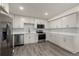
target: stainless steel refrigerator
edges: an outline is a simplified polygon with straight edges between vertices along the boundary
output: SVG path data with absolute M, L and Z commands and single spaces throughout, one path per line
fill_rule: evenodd
M 13 54 L 13 44 L 12 31 L 12 22 L 11 18 L 8 17 L 8 16 L 1 14 L 0 15 L 0 56 L 12 56 Z

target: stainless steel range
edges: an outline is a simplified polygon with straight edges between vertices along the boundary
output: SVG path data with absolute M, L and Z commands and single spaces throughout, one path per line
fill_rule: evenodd
M 44 30 L 44 25 L 42 24 L 38 24 L 37 27 L 38 38 L 38 42 L 45 42 L 46 38 L 46 33 L 42 30 Z

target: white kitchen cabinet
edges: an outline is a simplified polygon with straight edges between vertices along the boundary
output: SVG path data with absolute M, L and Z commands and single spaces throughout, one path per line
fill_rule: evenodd
M 29 43 L 30 39 L 29 40 L 29 36 L 30 38 L 29 33 L 25 33 L 24 36 L 24 44 L 25 44 Z
M 25 19 L 24 23 L 29 23 L 34 24 L 35 22 L 35 18 L 33 18 L 25 17 Z
M 1 5 L 3 9 L 8 13 L 9 13 L 9 4 L 7 3 L 0 3 L 0 7 Z
M 24 40 L 25 44 L 30 43 L 36 43 L 37 41 L 36 36 L 37 38 L 36 33 L 36 31 L 34 29 L 34 24 L 29 23 L 25 23 L 24 25 L 24 29 L 25 35 L 24 33 L 24 38 L 25 42 Z
M 38 39 L 37 41 L 36 36 L 38 34 L 34 33 L 29 33 L 31 34 L 27 33 L 25 34 L 24 35 L 24 44 L 35 43 L 37 43 Z
M 75 46 L 74 37 L 72 36 L 66 36 L 65 35 L 64 40 L 65 47 L 62 47 L 72 52 L 76 51 L 75 50 L 75 48 L 74 44 Z
M 75 51 L 78 52 L 79 52 L 79 34 L 77 34 L 75 40 L 74 39 L 75 45 Z
M 53 21 L 48 22 L 50 23 L 50 27 L 53 28 L 63 28 L 72 27 L 76 27 L 76 25 L 77 21 L 76 23 L 77 14 L 76 13 L 74 14 L 60 18 Z
M 63 25 L 62 28 L 65 27 L 65 28 L 70 27 L 75 27 L 76 25 L 76 20 L 77 14 L 73 14 L 62 18 L 61 22 L 62 20 L 62 24 L 60 25 Z
M 50 27 L 53 28 L 63 28 L 64 27 L 63 23 L 62 19 L 63 21 L 63 18 L 61 18 L 50 22 Z
M 55 41 L 55 35 L 51 33 L 50 34 L 50 39 L 47 40 L 54 43 Z
M 63 24 L 61 24 L 65 26 L 63 27 L 76 27 L 76 22 L 77 14 L 73 14 L 65 17 L 63 17 Z
M 47 40 L 65 49 L 73 53 L 79 52 L 77 50 L 79 49 L 75 50 L 76 46 L 76 42 L 75 44 L 76 39 L 75 36 L 71 35 L 64 34 L 58 33 L 51 33 L 51 39 Z
M 58 44 L 59 41 L 57 40 L 60 39 L 56 36 L 59 36 L 57 34 L 53 34 L 54 36 L 53 35 L 53 39 L 56 45 L 57 44 Z
M 33 24 L 34 24 L 34 28 L 37 28 L 37 24 L 44 24 L 45 26 L 45 28 L 49 28 L 48 23 L 48 21 L 46 20 L 38 19 L 29 17 L 25 17 L 18 15 L 12 15 L 13 19 L 13 28 L 24 28 L 24 23 Z
M 51 38 L 52 37 L 50 41 L 60 46 L 63 44 L 64 46 L 63 36 L 56 33 L 52 33 L 51 36 L 52 34 Z
M 60 35 L 59 42 L 59 46 L 64 48 L 65 47 L 65 43 L 64 40 L 65 42 L 63 35 Z
M 14 16 L 13 21 L 13 28 L 24 28 L 24 21 L 23 17 L 19 16 Z
M 49 21 L 50 27 L 51 28 L 53 28 L 51 32 L 52 32 L 51 36 L 51 40 L 50 38 L 49 41 L 67 50 L 73 53 L 75 53 L 79 52 L 79 46 L 78 48 L 79 43 L 78 40 L 79 42 L 79 37 L 78 35 L 77 39 L 76 36 L 79 32 L 79 30 L 74 27 L 79 27 L 79 13 L 74 13 L 69 15 L 68 15 L 64 17 L 59 18 L 55 20 Z M 73 27 L 73 28 L 72 29 L 72 27 Z
M 36 39 L 37 34 L 35 33 L 31 33 L 30 36 L 30 43 L 37 43 L 38 41 L 37 37 Z
M 51 21 L 50 23 L 49 21 L 50 28 L 56 28 L 56 21 Z
M 24 28 L 24 25 L 25 23 L 30 24 L 34 24 L 34 19 L 26 17 L 15 15 L 13 15 L 13 27 L 16 28 Z
M 62 20 L 61 22 L 62 19 L 63 18 L 56 20 L 54 24 L 55 24 L 55 28 L 62 28 L 63 24 L 62 26 Z
M 63 44 L 64 46 L 63 39 L 62 35 L 58 34 L 56 34 L 56 37 L 57 41 L 56 39 L 57 45 L 61 45 L 60 46 Z
M 52 37 L 51 33 L 50 33 L 46 31 L 46 38 L 47 42 L 49 39 L 50 41 Z M 38 38 L 37 37 L 37 39 L 38 39 Z

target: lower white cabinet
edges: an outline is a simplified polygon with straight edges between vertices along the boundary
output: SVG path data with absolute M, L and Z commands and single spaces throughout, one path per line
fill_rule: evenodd
M 35 43 L 39 40 L 35 38 L 37 37 L 36 33 L 31 33 L 30 36 L 31 43 Z
M 33 43 L 37 43 L 38 40 L 36 38 L 36 33 L 25 33 L 24 36 L 24 44 Z
M 51 38 L 50 40 L 49 38 L 49 41 L 65 49 L 73 53 L 76 53 L 75 47 L 76 48 L 75 43 L 74 39 L 75 41 L 75 36 L 70 35 L 66 35 L 54 33 L 50 34 L 52 35 Z
M 62 46 L 63 48 L 73 53 L 75 53 L 75 47 L 74 36 L 72 36 L 64 35 L 63 39 L 64 43 L 64 46 Z

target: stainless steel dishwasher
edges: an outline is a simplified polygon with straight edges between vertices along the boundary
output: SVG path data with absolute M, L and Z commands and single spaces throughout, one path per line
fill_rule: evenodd
M 14 44 L 15 48 L 17 46 L 23 46 L 24 44 L 24 34 L 15 34 L 14 37 Z

